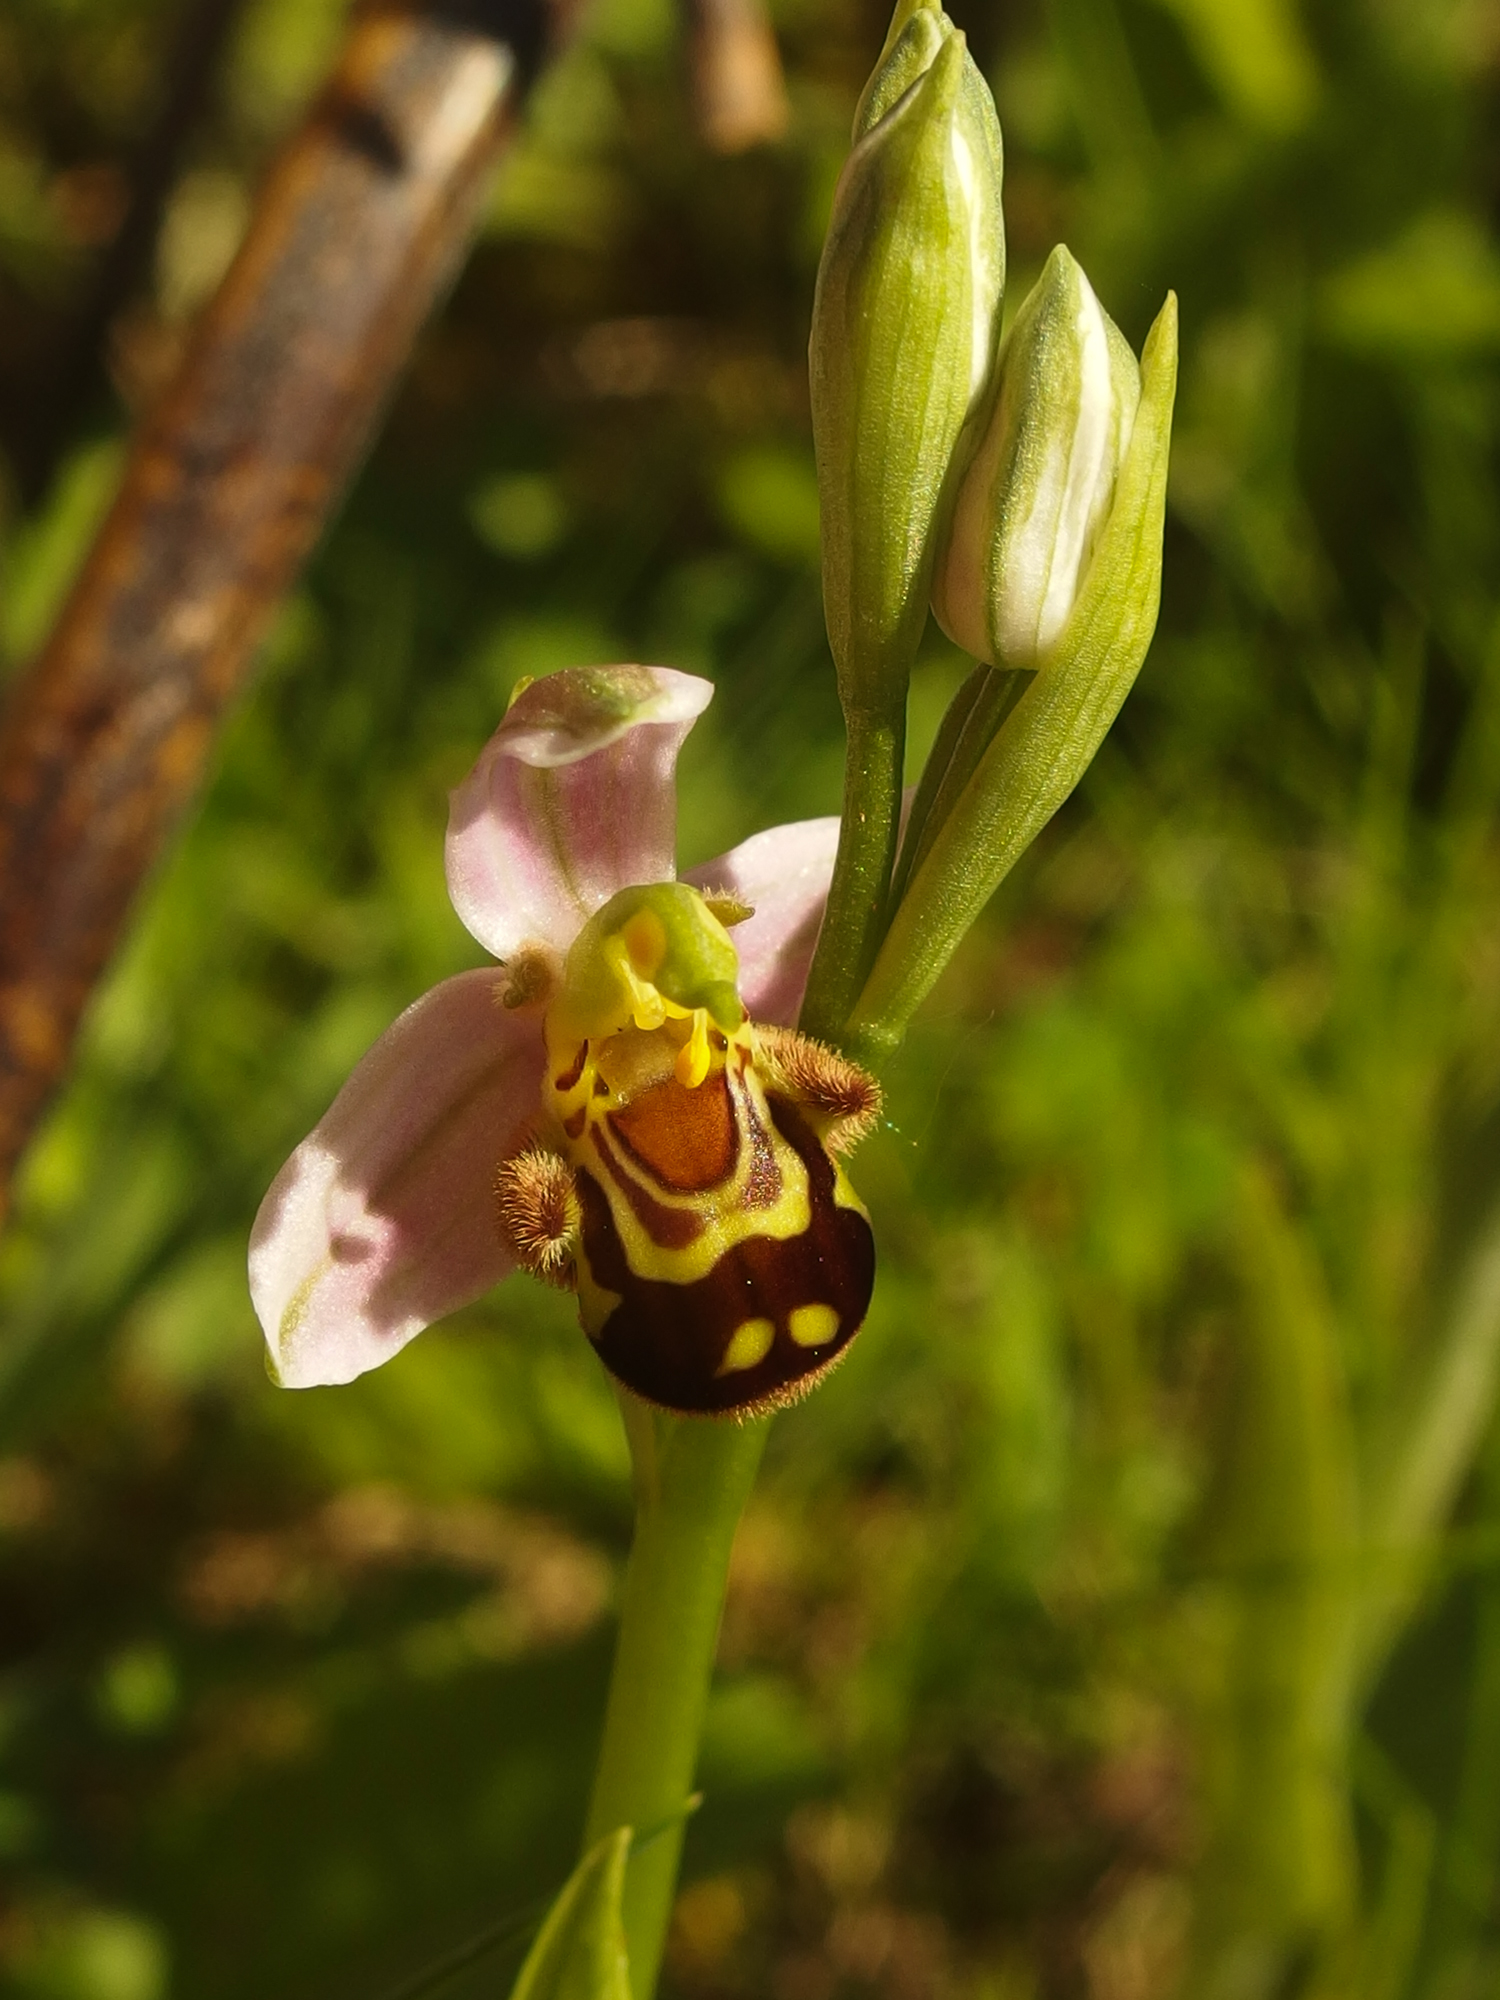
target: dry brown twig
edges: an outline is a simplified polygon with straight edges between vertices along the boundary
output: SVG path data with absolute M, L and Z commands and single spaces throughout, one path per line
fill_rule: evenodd
M 684 0 L 690 75 L 696 126 L 706 147 L 727 156 L 781 138 L 787 129 L 789 110 L 784 77 L 775 37 L 763 0 Z
M 537 62 L 565 26 L 556 0 L 415 0 L 359 11 L 329 82 L 269 173 L 244 244 L 170 387 L 134 442 L 122 487 L 46 648 L 19 685 L 0 726 L 0 1212 L 18 1156 L 63 1071 L 85 1003 L 123 928 L 134 894 L 199 785 L 224 709 L 245 683 L 258 640 L 350 476 L 417 330 L 469 244 L 488 179 Z

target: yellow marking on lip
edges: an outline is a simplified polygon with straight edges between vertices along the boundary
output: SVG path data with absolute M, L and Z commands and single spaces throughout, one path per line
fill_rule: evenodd
M 742 1323 L 735 1331 L 728 1344 L 722 1361 L 716 1373 L 721 1376 L 729 1373 L 742 1371 L 756 1366 L 770 1350 L 775 1336 L 774 1322 L 766 1318 L 756 1318 Z
M 788 1329 L 794 1342 L 805 1347 L 813 1347 L 825 1344 L 833 1339 L 839 1330 L 840 1316 L 836 1308 L 827 1304 L 814 1304 L 793 1308 L 788 1317 Z

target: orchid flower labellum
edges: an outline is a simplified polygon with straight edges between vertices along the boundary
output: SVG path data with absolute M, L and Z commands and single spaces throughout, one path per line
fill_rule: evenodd
M 752 1413 L 798 1398 L 847 1350 L 869 1306 L 875 1262 L 870 1224 L 837 1159 L 871 1127 L 879 1089 L 860 1068 L 792 1029 L 821 919 L 839 826 L 832 818 L 769 829 L 682 881 L 674 880 L 675 755 L 713 689 L 673 670 L 629 666 L 564 671 L 526 686 L 452 802 L 447 850 L 450 893 L 461 919 L 501 965 L 452 978 L 417 1001 L 372 1049 L 270 1188 L 251 1236 L 250 1285 L 279 1380 L 291 1387 L 347 1381 L 392 1356 L 426 1324 L 478 1296 L 514 1267 L 577 1291 L 584 1328 L 611 1374 L 649 1402 L 684 1413 Z

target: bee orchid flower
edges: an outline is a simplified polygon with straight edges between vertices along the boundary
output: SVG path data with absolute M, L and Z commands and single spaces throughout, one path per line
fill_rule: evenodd
M 345 1382 L 389 1359 L 427 1324 L 475 1299 L 516 1267 L 577 1291 L 584 1328 L 613 1375 L 653 1403 L 684 1412 L 751 1413 L 796 1398 L 843 1353 L 863 1320 L 874 1278 L 871 1229 L 838 1159 L 874 1122 L 878 1086 L 851 1062 L 793 1031 L 826 899 L 839 825 L 831 817 L 771 828 L 678 880 L 675 871 L 675 763 L 682 742 L 714 692 L 709 682 L 665 668 L 621 666 L 561 671 L 525 686 L 451 802 L 445 865 L 455 911 L 497 964 L 451 977 L 414 1002 L 369 1052 L 270 1188 L 251 1234 L 250 1287 L 279 1381 L 291 1388 Z

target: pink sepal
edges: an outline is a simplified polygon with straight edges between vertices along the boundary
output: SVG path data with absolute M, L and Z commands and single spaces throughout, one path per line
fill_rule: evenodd
M 796 1024 L 827 897 L 840 826 L 837 816 L 781 825 L 758 833 L 719 858 L 686 872 L 683 879 L 704 890 L 725 889 L 752 906 L 755 914 L 730 932 L 740 959 L 740 993 L 752 1018 L 780 1025 Z
M 536 681 L 517 698 L 468 777 L 452 794 L 446 852 L 448 887 L 456 911 L 473 936 L 503 962 L 525 947 L 547 947 L 560 958 L 590 915 L 624 886 L 672 879 L 675 873 L 675 763 L 682 741 L 713 695 L 712 683 L 670 669 L 629 665 L 565 670 Z
M 267 1193 L 251 1235 L 250 1290 L 281 1382 L 293 1388 L 346 1382 L 389 1359 L 428 1323 L 481 1295 L 513 1266 L 499 1239 L 494 1200 L 495 1171 L 537 1115 L 543 1056 L 539 1014 L 508 1012 L 499 1002 L 500 976 L 490 968 L 462 974 L 437 986 L 409 1007 L 363 1058 L 318 1126 L 295 1151 Z

